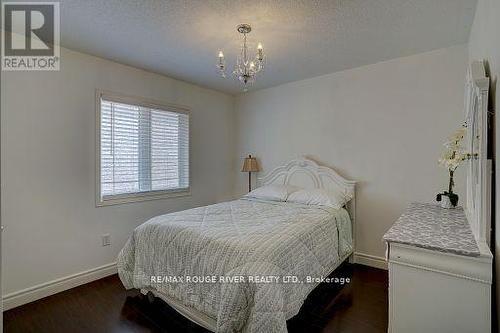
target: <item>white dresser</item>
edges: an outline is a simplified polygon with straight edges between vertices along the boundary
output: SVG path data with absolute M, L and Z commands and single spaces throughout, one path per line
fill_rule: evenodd
M 413 203 L 384 236 L 387 246 L 387 255 L 389 270 L 389 333 L 422 333 L 426 332 L 447 333 L 478 333 L 491 331 L 491 302 L 492 256 L 487 246 L 477 243 L 462 208 L 445 209 L 433 204 Z

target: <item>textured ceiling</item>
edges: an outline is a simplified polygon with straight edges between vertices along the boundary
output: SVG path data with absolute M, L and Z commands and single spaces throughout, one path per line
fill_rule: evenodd
M 218 77 L 215 65 L 219 48 L 223 49 L 227 59 L 228 68 L 232 68 L 241 40 L 235 28 L 237 24 L 244 22 L 252 24 L 253 30 L 249 36 L 250 43 L 262 42 L 268 59 L 267 68 L 251 90 L 259 89 L 297 80 L 316 76 L 443 47 L 467 42 L 477 0 L 393 0 L 257 1 L 174 1 L 84 0 L 61 0 L 61 44 L 66 47 L 229 93 L 241 93 L 241 85 L 232 78 L 223 79 Z

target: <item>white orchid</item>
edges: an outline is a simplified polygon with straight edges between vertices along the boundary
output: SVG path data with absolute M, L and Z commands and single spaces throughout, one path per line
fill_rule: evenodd
M 450 141 L 461 142 L 461 140 L 465 137 L 466 133 L 466 127 L 463 126 L 455 132 L 450 138 Z
M 467 155 L 462 145 L 463 139 L 466 133 L 466 128 L 462 127 L 455 132 L 449 137 L 449 141 L 445 142 L 444 147 L 445 145 L 446 149 L 443 153 L 440 159 L 438 160 L 439 164 L 443 166 L 452 172 L 456 170 L 463 160 L 464 161 L 466 159 Z
M 464 149 L 462 145 L 462 141 L 466 134 L 466 127 L 464 126 L 451 135 L 448 140 L 444 145 L 446 149 L 441 156 L 439 160 L 439 164 L 443 166 L 448 170 L 449 174 L 449 181 L 448 190 L 438 194 L 436 198 L 437 201 L 441 201 L 443 196 L 448 197 L 453 207 L 457 205 L 458 199 L 458 194 L 453 193 L 454 179 L 453 179 L 455 171 L 463 161 L 467 158 L 467 154 Z

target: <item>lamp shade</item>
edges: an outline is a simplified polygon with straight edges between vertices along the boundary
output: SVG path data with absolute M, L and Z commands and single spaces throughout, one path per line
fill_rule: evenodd
M 244 161 L 241 172 L 256 172 L 260 171 L 258 165 L 256 158 L 250 155 L 244 159 Z

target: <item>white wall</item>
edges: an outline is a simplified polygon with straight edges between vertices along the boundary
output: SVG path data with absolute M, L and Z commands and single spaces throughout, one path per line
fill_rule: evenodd
M 495 120 L 495 127 L 497 131 L 500 127 L 500 118 L 497 112 L 500 110 L 500 101 L 496 96 L 498 89 L 498 79 L 500 75 L 500 0 L 479 0 L 477 6 L 474 20 L 469 42 L 469 53 L 470 61 L 485 59 L 488 66 L 491 80 L 490 95 L 490 109 L 496 113 Z M 495 273 L 497 326 L 500 327 L 500 310 L 498 305 L 500 304 L 500 261 L 497 257 L 500 253 L 500 196 L 498 190 L 500 187 L 500 167 L 497 160 L 495 173 L 496 173 L 496 224 L 493 248 L 495 255 Z M 500 156 L 500 135 L 496 134 L 495 147 L 495 157 Z
M 447 172 L 438 166 L 437 161 L 447 136 L 462 124 L 464 83 L 467 64 L 467 49 L 464 45 L 449 48 L 402 58 L 287 84 L 239 96 L 236 101 L 238 138 L 236 156 L 239 164 L 244 155 L 251 153 L 258 157 L 265 173 L 296 156 L 308 155 L 322 164 L 333 167 L 346 177 L 358 181 L 357 196 L 357 252 L 380 257 L 384 256 L 384 245 L 381 237 L 411 201 L 433 201 L 437 193 L 447 188 Z M 236 193 L 244 193 L 246 177 L 239 172 L 236 176 Z M 460 171 L 458 176 L 459 194 L 463 193 L 463 177 Z
M 233 150 L 234 97 L 92 56 L 63 49 L 61 57 L 61 72 L 2 72 L 1 85 L 1 120 L 2 222 L 5 227 L 3 235 L 3 295 L 113 262 L 134 227 L 154 215 L 212 203 L 227 199 L 232 191 L 232 178 L 227 176 L 232 172 Z M 168 103 L 185 105 L 191 108 L 192 132 L 192 196 L 96 208 L 95 199 L 95 88 L 154 99 Z M 102 233 L 111 233 L 111 246 L 101 247 Z

